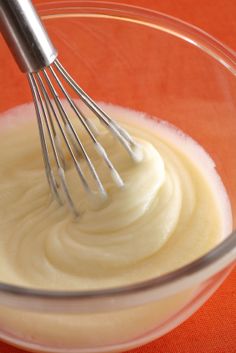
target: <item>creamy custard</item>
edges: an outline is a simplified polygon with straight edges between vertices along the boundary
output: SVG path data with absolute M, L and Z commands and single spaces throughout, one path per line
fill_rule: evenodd
M 207 252 L 232 231 L 232 223 L 230 205 L 225 189 L 215 169 L 214 163 L 206 153 L 198 144 L 178 130 L 164 122 L 149 119 L 145 114 L 103 103 L 104 110 L 115 119 L 142 145 L 143 159 L 138 163 L 132 162 L 125 149 L 99 124 L 100 140 L 125 183 L 125 188 L 117 188 L 101 158 L 81 127 L 78 131 L 91 157 L 108 193 L 108 200 L 100 207 L 91 208 L 79 179 L 74 172 L 74 166 L 68 161 L 67 173 L 70 184 L 75 191 L 75 198 L 79 205 L 80 215 L 78 221 L 66 210 L 58 205 L 51 197 L 45 175 L 33 106 L 27 105 L 9 111 L 2 115 L 0 146 L 1 153 L 0 170 L 0 281 L 35 288 L 74 290 L 112 287 L 138 282 L 158 276 L 178 268 L 190 262 Z M 86 111 L 86 117 L 93 119 L 92 114 Z M 72 116 L 73 123 L 77 124 L 76 119 Z M 85 161 L 81 160 L 82 168 Z

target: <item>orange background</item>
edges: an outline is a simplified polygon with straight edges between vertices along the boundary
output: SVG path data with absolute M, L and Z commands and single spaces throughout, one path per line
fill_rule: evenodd
M 234 270 L 217 292 L 213 295 L 203 307 L 189 319 L 167 335 L 145 346 L 130 351 L 130 353 L 232 353 L 236 353 L 236 270 Z M 216 37 L 235 50 L 236 50 L 236 0 L 127 0 L 121 1 L 117 0 L 116 2 L 124 2 L 135 5 L 143 6 L 178 17 L 199 27 Z M 0 342 L 0 353 L 25 353 L 25 352 L 9 346 Z M 35 0 L 35 4 L 44 2 L 46 0 Z

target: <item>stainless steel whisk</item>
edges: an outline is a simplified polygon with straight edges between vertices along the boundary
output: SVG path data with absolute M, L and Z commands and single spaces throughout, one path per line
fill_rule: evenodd
M 71 158 L 84 188 L 89 194 L 93 192 L 83 171 L 78 154 L 78 150 L 85 161 L 90 172 L 97 186 L 96 193 L 104 198 L 107 194 L 98 174 L 81 140 L 70 119 L 64 104 L 59 97 L 59 92 L 62 93 L 92 141 L 97 152 L 110 170 L 113 180 L 119 187 L 123 186 L 123 180 L 109 158 L 105 150 L 97 138 L 97 134 L 92 123 L 84 114 L 70 95 L 62 82 L 63 79 L 78 95 L 85 104 L 105 126 L 120 142 L 135 161 L 141 159 L 140 148 L 127 132 L 114 121 L 85 93 L 64 68 L 57 58 L 58 54 L 51 41 L 35 9 L 30 0 L 0 0 L 0 21 L 1 31 L 20 68 L 27 76 L 32 92 L 36 113 L 46 173 L 50 188 L 54 196 L 60 204 L 67 204 L 74 214 L 78 215 L 78 209 L 73 200 L 66 178 L 64 154 L 59 139 L 63 140 Z M 57 178 L 50 158 L 49 147 L 51 149 L 56 167 Z

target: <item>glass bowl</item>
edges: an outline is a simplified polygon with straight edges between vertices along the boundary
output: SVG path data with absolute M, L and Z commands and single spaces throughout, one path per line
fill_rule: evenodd
M 86 91 L 98 101 L 104 101 L 142 111 L 168 121 L 181 129 L 200 143 L 213 158 L 230 197 L 235 227 L 236 201 L 236 59 L 235 53 L 201 30 L 169 16 L 145 9 L 112 3 L 89 1 L 46 2 L 37 7 L 54 42 L 59 51 L 59 58 Z M 236 232 L 234 231 L 214 249 L 199 259 L 171 273 L 135 285 L 103 290 L 82 292 L 60 292 L 32 290 L 0 283 L 0 339 L 28 350 L 43 352 L 70 353 L 121 352 L 143 344 L 163 335 L 184 321 L 198 309 L 219 286 L 232 269 L 236 256 Z M 2 112 L 17 105 L 31 101 L 30 91 L 27 85 L 27 81 L 19 71 L 2 39 L 0 43 L 1 59 L 1 97 L 0 108 Z

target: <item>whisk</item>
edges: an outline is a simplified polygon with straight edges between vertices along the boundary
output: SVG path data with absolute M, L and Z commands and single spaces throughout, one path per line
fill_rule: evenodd
M 57 58 L 58 54 L 51 41 L 31 1 L 27 0 L 0 0 L 0 19 L 1 31 L 20 68 L 27 76 L 32 92 L 35 107 L 46 174 L 51 191 L 56 200 L 62 205 L 67 205 L 75 215 L 79 214 L 77 206 L 74 201 L 67 182 L 64 152 L 59 141 L 63 140 L 83 187 L 88 194 L 95 194 L 103 198 L 107 198 L 107 193 L 79 135 L 72 123 L 64 103 L 59 97 L 59 92 L 66 99 L 81 124 L 81 128 L 85 129 L 97 152 L 110 170 L 111 176 L 118 187 L 122 187 L 124 183 L 120 175 L 109 158 L 107 153 L 97 138 L 97 132 L 92 123 L 79 108 L 77 103 L 70 95 L 63 82 L 65 81 L 99 120 L 120 142 L 134 161 L 139 161 L 141 157 L 140 147 L 131 136 L 104 112 L 73 79 Z M 96 186 L 96 190 L 92 189 L 80 163 L 80 157 L 84 160 Z M 52 167 L 52 158 L 56 167 Z

